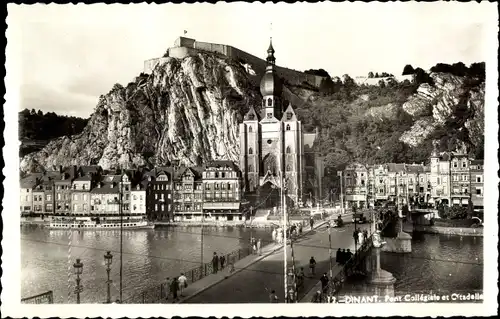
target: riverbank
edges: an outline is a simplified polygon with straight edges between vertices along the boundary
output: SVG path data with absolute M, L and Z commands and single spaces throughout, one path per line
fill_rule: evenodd
M 445 227 L 441 226 L 413 225 L 413 232 L 422 232 L 432 234 L 456 235 L 463 236 L 483 236 L 483 228 L 461 227 Z

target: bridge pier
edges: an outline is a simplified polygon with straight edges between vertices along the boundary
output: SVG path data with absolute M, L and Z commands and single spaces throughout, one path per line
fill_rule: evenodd
M 394 238 L 388 237 L 384 237 L 385 245 L 382 246 L 382 251 L 386 252 L 405 253 L 411 253 L 412 249 L 411 248 L 411 244 L 412 236 L 409 234 L 403 231 L 403 219 L 398 217 L 398 221 L 395 224 L 396 237 Z
M 389 272 L 381 268 L 380 263 L 380 256 L 381 248 L 377 247 L 372 247 L 371 252 L 372 253 L 365 258 L 365 269 L 367 273 L 366 285 L 367 291 L 372 294 L 380 296 L 385 296 L 394 297 L 394 283 L 396 282 L 396 278 Z

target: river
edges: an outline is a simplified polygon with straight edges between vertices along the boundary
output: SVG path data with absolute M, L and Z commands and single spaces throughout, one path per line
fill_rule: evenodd
M 483 237 L 473 237 L 450 235 L 426 234 L 417 232 L 412 234 L 412 252 L 408 254 L 401 254 L 382 252 L 380 257 L 381 268 L 392 273 L 397 280 L 394 286 L 396 295 L 421 292 L 433 292 L 447 294 L 461 292 L 465 293 L 482 292 L 483 288 Z M 362 278 L 356 279 L 352 278 L 342 290 L 342 294 L 362 294 L 367 291 Z
M 72 265 L 78 257 L 84 263 L 82 279 L 83 290 L 81 296 L 81 303 L 97 303 L 106 301 L 106 268 L 104 264 L 104 254 L 109 250 L 114 255 L 111 273 L 112 284 L 111 289 L 112 300 L 119 298 L 119 254 L 120 240 L 119 231 L 73 231 L 71 238 L 67 230 L 50 230 L 35 226 L 21 226 L 21 293 L 23 298 L 53 290 L 55 303 L 75 303 L 76 296 L 72 292 L 76 283 Z M 123 231 L 123 299 L 165 281 L 166 277 L 178 276 L 180 272 L 189 270 L 200 264 L 201 252 L 201 227 L 170 227 L 151 230 L 133 230 Z M 213 227 L 204 227 L 203 246 L 204 262 L 210 261 L 214 252 L 226 254 L 243 247 L 247 247 L 251 235 L 269 241 L 271 237 L 270 231 L 262 229 L 248 229 L 236 227 L 219 228 Z

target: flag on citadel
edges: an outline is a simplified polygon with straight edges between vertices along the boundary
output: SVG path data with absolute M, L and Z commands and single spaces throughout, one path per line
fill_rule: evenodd
M 184 30 L 184 35 L 188 33 L 186 32 L 188 31 Z

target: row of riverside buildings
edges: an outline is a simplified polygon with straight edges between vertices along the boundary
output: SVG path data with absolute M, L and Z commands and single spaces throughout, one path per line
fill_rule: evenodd
M 214 161 L 202 167 L 157 167 L 151 170 L 142 169 L 105 171 L 99 166 L 75 166 L 39 173 L 33 173 L 20 179 L 20 209 L 22 214 L 31 213 L 49 216 L 115 216 L 121 213 L 126 216 L 145 215 L 151 221 L 197 221 L 202 219 L 209 220 L 244 220 L 245 216 L 241 212 L 241 173 L 231 161 Z
M 476 211 L 483 210 L 484 178 L 483 160 L 472 159 L 463 152 L 445 152 L 439 153 L 435 148 L 430 157 L 430 165 L 418 164 L 400 164 L 392 163 L 375 165 L 351 164 L 341 173 L 343 184 L 343 194 L 347 208 L 355 205 L 360 208 L 374 206 L 386 202 L 390 202 L 403 205 L 408 204 L 412 207 L 423 203 L 435 206 L 441 203 L 450 206 L 456 205 L 467 206 L 470 198 Z

